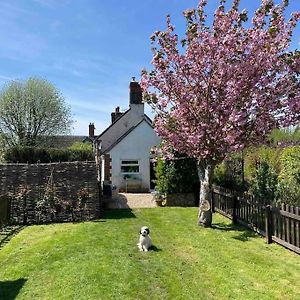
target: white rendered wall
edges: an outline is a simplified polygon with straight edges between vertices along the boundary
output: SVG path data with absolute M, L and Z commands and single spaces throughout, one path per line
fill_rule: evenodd
M 121 173 L 121 160 L 139 160 L 139 174 L 132 175 L 142 180 L 142 187 L 145 189 L 150 189 L 150 151 L 153 146 L 159 144 L 160 140 L 156 133 L 154 131 L 152 127 L 145 121 L 141 123 L 113 148 L 109 152 L 111 158 L 112 174 L 112 184 L 116 185 L 117 189 L 124 188 L 125 185 L 124 174 Z

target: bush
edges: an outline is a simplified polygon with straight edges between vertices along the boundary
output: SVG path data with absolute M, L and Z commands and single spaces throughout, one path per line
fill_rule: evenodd
M 224 161 L 216 166 L 214 172 L 213 183 L 217 185 L 225 188 L 234 190 L 239 191 L 244 191 L 245 187 L 243 180 L 243 173 L 242 160 L 241 155 L 236 154 L 231 156 L 228 160 Z
M 288 147 L 283 150 L 280 158 L 281 168 L 278 178 L 278 193 L 277 197 L 279 201 L 290 204 L 300 205 L 300 146 L 291 146 L 293 147 Z
M 249 147 L 244 153 L 244 176 L 245 182 L 244 187 L 250 194 L 254 195 L 256 199 L 265 204 L 276 202 L 282 202 L 287 204 L 296 205 L 300 205 L 300 146 L 292 146 L 284 148 L 274 148 L 265 146 L 259 147 Z M 235 170 L 235 167 L 231 167 L 228 163 L 235 165 L 239 165 L 239 156 L 235 155 L 230 157 L 229 161 L 224 162 L 216 167 L 214 175 L 214 183 L 227 188 L 238 190 L 241 185 L 239 173 Z
M 4 157 L 5 161 L 13 163 L 36 163 L 38 162 L 43 163 L 56 162 L 79 161 L 90 161 L 94 160 L 93 151 L 90 149 L 71 149 L 43 148 L 39 147 L 23 146 L 17 146 L 9 149 L 4 153 Z
M 167 194 L 176 193 L 187 193 L 194 192 L 198 182 L 199 182 L 197 171 L 196 162 L 194 159 L 186 158 L 185 159 L 171 160 L 173 161 L 168 160 L 158 159 L 157 165 L 155 170 L 156 172 L 156 188 L 159 193 Z
M 257 174 L 257 170 L 263 162 L 268 164 L 271 169 L 277 174 L 279 174 L 281 166 L 280 165 L 280 159 L 281 153 L 283 149 L 281 148 L 275 148 L 264 146 L 259 147 L 251 147 L 245 151 L 244 159 L 244 163 L 245 179 L 251 184 L 252 181 Z
M 247 184 L 249 192 L 259 201 L 264 204 L 268 204 L 272 203 L 275 199 L 277 194 L 278 182 L 278 175 L 281 167 L 279 162 L 282 148 L 274 148 L 266 146 L 259 147 L 251 147 L 245 151 L 244 160 L 245 180 Z
M 267 162 L 263 161 L 257 166 L 256 170 L 255 175 L 252 179 L 252 181 L 249 188 L 249 192 L 254 195 L 255 199 L 259 200 L 260 203 L 267 204 L 271 204 L 274 200 L 276 196 L 277 190 L 277 180 L 278 176 L 274 170 Z
M 277 146 L 282 146 L 295 145 L 299 145 L 300 137 L 300 132 L 299 127 L 294 130 L 290 128 L 276 129 L 274 129 L 270 135 L 268 140 L 270 144 L 276 147 Z

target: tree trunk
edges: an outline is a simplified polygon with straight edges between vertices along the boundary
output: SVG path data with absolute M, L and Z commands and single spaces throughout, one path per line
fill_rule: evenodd
M 200 225 L 206 227 L 210 227 L 212 223 L 212 210 L 211 206 L 212 200 L 211 202 L 212 192 L 212 181 L 214 168 L 214 164 L 210 163 L 208 163 L 198 162 L 197 166 L 198 174 L 200 182 L 200 197 L 199 206 L 198 225 Z M 209 203 L 209 207 L 206 206 L 207 202 Z

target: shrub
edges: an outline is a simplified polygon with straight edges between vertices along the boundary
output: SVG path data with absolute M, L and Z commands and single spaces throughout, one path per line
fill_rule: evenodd
M 277 189 L 278 175 L 280 170 L 280 166 L 279 159 L 281 154 L 282 148 L 274 148 L 266 146 L 262 146 L 260 147 L 251 147 L 245 151 L 244 160 L 245 180 L 247 184 L 248 191 L 258 200 L 262 203 L 269 204 L 274 201 L 277 193 Z
M 267 204 L 271 204 L 274 200 L 276 195 L 277 189 L 277 178 L 278 176 L 274 170 L 267 162 L 263 161 L 257 166 L 256 170 L 255 175 L 252 179 L 252 181 L 249 187 L 249 192 L 254 195 L 254 196 L 260 203 Z
M 173 161 L 168 160 L 158 159 L 157 165 L 155 170 L 156 172 L 156 187 L 157 191 L 164 194 L 179 193 L 187 193 L 194 192 L 195 187 L 199 181 L 197 172 L 196 163 L 195 159 L 185 158 L 184 159 L 172 160 Z
M 221 162 L 223 163 L 219 164 L 215 167 L 213 180 L 215 184 L 219 186 L 226 187 L 227 176 L 226 175 L 226 167 L 225 162 Z
M 270 135 L 268 140 L 270 144 L 276 147 L 277 146 L 297 145 L 298 144 L 299 146 L 300 136 L 300 132 L 299 127 L 295 129 L 288 128 L 278 129 L 274 129 Z
M 284 202 L 284 203 L 300 205 L 300 146 L 291 146 L 293 147 L 288 147 L 283 150 L 280 158 L 281 168 L 278 178 L 278 196 L 277 194 L 278 201 Z
M 266 146 L 248 148 L 244 153 L 244 168 L 245 188 L 250 193 L 254 195 L 256 199 L 265 204 L 273 202 L 282 202 L 288 204 L 300 204 L 300 146 L 292 146 L 284 148 L 274 148 Z M 238 190 L 240 185 L 240 177 L 234 175 L 234 168 L 230 167 L 227 162 L 224 162 L 215 168 L 215 174 L 214 183 L 227 188 Z M 230 156 L 229 164 L 238 165 L 239 155 Z
M 93 153 L 91 149 L 65 149 L 49 148 L 45 148 L 26 146 L 17 146 L 10 148 L 5 152 L 4 157 L 7 162 L 18 163 L 16 162 L 23 163 L 38 163 L 36 162 L 44 163 L 55 162 L 78 161 L 89 161 L 94 160 Z
M 273 148 L 265 146 L 259 147 L 252 147 L 248 148 L 245 152 L 244 159 L 244 170 L 245 174 L 244 175 L 246 180 L 251 184 L 251 182 L 257 174 L 257 170 L 262 162 L 267 163 L 277 175 L 279 172 L 281 167 L 279 161 L 280 163 L 280 156 L 283 149 L 281 148 Z
M 234 154 L 220 164 L 215 167 L 214 174 L 213 183 L 219 186 L 221 186 L 225 188 L 232 189 L 238 191 L 242 191 L 246 188 L 245 187 L 243 179 L 243 170 L 242 159 L 241 155 L 235 154 Z

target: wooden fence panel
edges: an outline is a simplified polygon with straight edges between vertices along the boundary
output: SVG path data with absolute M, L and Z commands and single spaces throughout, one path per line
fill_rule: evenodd
M 266 207 L 262 204 L 258 202 L 250 195 L 236 196 L 234 192 L 229 190 L 216 187 L 213 188 L 214 205 L 214 210 L 235 221 L 257 232 L 262 235 L 268 235 L 267 242 L 273 241 L 300 254 L 300 208 L 284 204 L 277 206 L 270 207 L 267 215 L 266 212 Z
M 300 247 L 299 243 L 300 235 L 299 229 L 300 225 L 300 218 L 299 207 L 295 207 L 287 205 L 282 204 L 281 206 L 272 208 L 273 218 L 277 220 L 277 222 L 274 228 L 274 235 L 272 236 L 272 240 L 300 254 Z
M 230 190 L 224 189 L 220 187 L 214 187 L 213 193 L 214 205 L 214 210 L 218 212 L 231 219 L 232 220 L 234 203 L 233 204 L 234 199 L 234 195 L 232 194 Z

